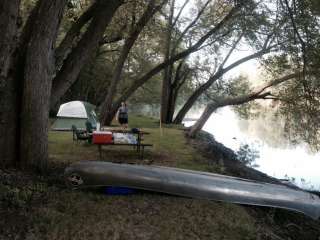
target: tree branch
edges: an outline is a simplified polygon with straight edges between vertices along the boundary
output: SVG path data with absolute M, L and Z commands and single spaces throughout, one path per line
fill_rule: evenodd
M 244 34 L 241 34 L 237 40 L 235 42 L 231 48 L 223 61 L 220 66 L 218 71 L 223 68 L 225 64 L 228 60 L 232 54 L 235 49 L 242 38 Z
M 86 10 L 71 27 L 58 47 L 55 52 L 56 58 L 56 69 L 60 69 L 61 66 L 64 60 L 71 50 L 75 38 L 79 35 L 82 28 L 85 24 L 91 20 L 97 8 L 97 2 L 96 2 Z
M 266 92 L 263 92 L 267 89 L 271 87 L 276 86 L 282 83 L 295 78 L 299 77 L 302 73 L 303 72 L 297 72 L 295 73 L 289 74 L 285 76 L 278 78 L 275 79 L 263 85 L 258 87 L 254 90 L 251 93 L 240 96 L 230 98 L 226 98 L 221 100 L 216 100 L 215 105 L 220 107 L 230 105 L 238 105 L 257 99 L 267 99 L 266 97 L 270 96 L 272 97 L 273 96 L 270 91 Z
M 183 5 L 180 9 L 180 10 L 178 14 L 174 20 L 173 24 L 171 25 L 174 26 L 175 26 L 181 15 L 183 10 L 184 10 L 185 6 L 187 5 L 190 0 L 186 0 Z
M 149 79 L 166 67 L 171 64 L 177 61 L 186 57 L 192 53 L 198 51 L 198 48 L 211 36 L 217 33 L 225 24 L 231 20 L 238 11 L 239 10 L 239 6 L 237 6 L 232 9 L 217 25 L 206 34 L 198 40 L 198 42 L 193 45 L 189 48 L 177 54 L 166 61 L 163 62 L 156 66 L 144 75 L 141 77 L 135 80 L 133 84 L 127 89 L 125 90 L 123 94 L 117 101 L 115 105 L 119 105 L 122 101 L 126 99 L 138 88 L 142 85 Z
M 182 39 L 189 30 L 190 28 L 194 26 L 194 24 L 198 21 L 200 17 L 203 13 L 206 8 L 211 1 L 212 0 L 207 0 L 207 1 L 198 13 L 194 20 L 184 29 L 180 35 L 181 36 L 177 39 L 175 44 L 174 45 L 173 49 L 176 49 Z

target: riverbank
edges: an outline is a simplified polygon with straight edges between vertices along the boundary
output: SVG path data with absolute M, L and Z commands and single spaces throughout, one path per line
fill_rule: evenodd
M 62 176 L 64 168 L 70 163 L 81 160 L 99 160 L 97 147 L 87 144 L 76 144 L 72 142 L 71 132 L 50 132 L 49 137 L 50 159 L 49 171 L 46 176 L 39 176 L 12 170 L 0 171 L 0 239 L 181 239 L 313 239 L 317 240 L 320 235 L 320 221 L 314 221 L 300 214 L 278 209 L 246 206 L 202 200 L 191 199 L 147 192 L 126 196 L 112 196 L 106 195 L 100 190 L 94 190 L 72 191 L 65 188 Z M 150 164 L 175 167 L 219 173 L 265 181 L 276 181 L 263 174 L 248 168 L 236 161 L 230 151 L 222 151 L 223 146 L 215 142 L 206 134 L 202 134 L 199 138 L 191 140 L 185 138 L 183 128 L 169 125 L 160 130 L 156 120 L 140 116 L 136 116 L 130 119 L 130 127 L 141 127 L 151 135 L 145 135 L 144 142 L 155 144 L 153 148 L 146 151 L 144 161 L 140 160 L 135 152 L 130 148 L 117 148 L 107 147 L 103 149 L 103 157 L 105 161 L 139 164 Z

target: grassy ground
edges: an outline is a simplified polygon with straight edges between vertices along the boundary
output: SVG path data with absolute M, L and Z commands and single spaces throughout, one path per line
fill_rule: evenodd
M 81 160 L 98 160 L 98 154 L 97 147 L 86 143 L 73 143 L 71 132 L 50 132 L 49 137 L 50 159 L 50 170 L 47 176 L 37 176 L 16 172 L 0 172 L 0 239 L 167 239 L 253 239 L 281 239 L 255 216 L 252 210 L 238 205 L 201 200 L 197 200 L 152 193 L 142 193 L 126 196 L 112 196 L 106 195 L 100 190 L 92 190 L 74 191 L 64 188 L 62 177 L 64 167 L 73 162 Z M 130 118 L 130 127 L 139 127 L 151 134 L 145 136 L 144 142 L 154 144 L 154 148 L 146 150 L 145 158 L 142 162 L 135 151 L 128 147 L 103 147 L 103 161 L 124 162 L 140 164 L 153 164 L 216 172 L 220 170 L 218 165 L 208 163 L 208 159 L 191 146 L 184 137 L 182 129 L 165 126 L 160 132 L 157 120 L 136 116 Z M 265 216 L 273 216 L 266 212 Z

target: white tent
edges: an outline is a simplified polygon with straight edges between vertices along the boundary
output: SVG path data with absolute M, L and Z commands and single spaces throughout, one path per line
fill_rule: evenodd
M 80 101 L 72 101 L 70 102 L 65 103 L 61 105 L 60 105 L 58 113 L 57 112 L 57 117 L 64 117 L 83 118 L 88 118 L 90 114 L 90 112 L 94 110 L 95 108 L 95 106 L 89 103 Z
M 57 114 L 57 119 L 52 126 L 53 131 L 54 130 L 70 130 L 72 126 L 73 125 L 74 125 L 79 129 L 86 129 L 85 123 L 86 121 L 90 121 L 94 128 L 96 125 L 97 120 L 96 119 L 95 106 L 87 102 L 79 101 L 70 101 L 72 102 L 68 102 L 61 105 Z

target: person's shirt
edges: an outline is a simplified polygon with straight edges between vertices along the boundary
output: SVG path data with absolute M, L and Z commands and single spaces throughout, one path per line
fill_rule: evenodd
M 118 111 L 118 118 L 128 118 L 128 108 L 127 107 L 123 107 L 121 106 Z

